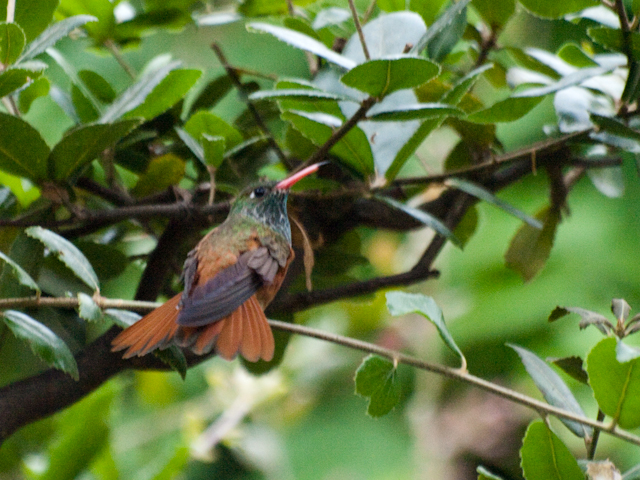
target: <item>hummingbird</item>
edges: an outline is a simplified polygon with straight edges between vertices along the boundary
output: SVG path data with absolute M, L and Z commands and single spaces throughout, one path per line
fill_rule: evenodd
M 145 355 L 157 349 L 163 349 L 175 344 L 190 349 L 199 356 L 214 350 L 217 355 L 231 361 L 238 353 L 248 361 L 271 360 L 274 354 L 274 337 L 263 311 L 279 290 L 294 255 L 291 243 L 291 230 L 286 207 L 289 188 L 299 180 L 317 171 L 324 161 L 305 168 L 278 183 L 262 183 L 248 187 L 240 193 L 232 205 L 227 219 L 207 234 L 188 255 L 183 267 L 182 278 L 184 290 L 120 333 L 112 342 L 112 351 L 126 350 L 122 358 Z

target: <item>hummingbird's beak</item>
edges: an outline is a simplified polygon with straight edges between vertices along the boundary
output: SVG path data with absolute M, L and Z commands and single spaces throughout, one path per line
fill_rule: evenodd
M 319 170 L 320 167 L 328 163 L 328 161 L 323 161 L 309 166 L 305 168 L 285 179 L 276 184 L 275 189 L 285 190 L 289 188 L 303 178 Z

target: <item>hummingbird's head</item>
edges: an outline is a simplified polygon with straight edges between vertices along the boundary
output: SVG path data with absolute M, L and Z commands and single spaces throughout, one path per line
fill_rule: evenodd
M 265 182 L 252 185 L 243 190 L 232 205 L 230 215 L 240 215 L 252 218 L 278 232 L 291 244 L 291 234 L 286 205 L 290 187 L 301 179 L 317 171 L 325 162 L 320 162 L 307 167 L 279 182 Z

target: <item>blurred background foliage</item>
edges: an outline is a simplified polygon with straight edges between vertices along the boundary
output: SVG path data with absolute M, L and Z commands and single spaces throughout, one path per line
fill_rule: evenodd
M 177 373 L 128 371 L 112 379 L 71 408 L 19 430 L 0 448 L 0 478 L 69 479 L 267 478 L 272 479 L 336 479 L 475 478 L 475 466 L 480 462 L 511 478 L 520 478 L 517 450 L 530 412 L 447 380 L 402 366 L 397 370 L 403 391 L 400 405 L 388 415 L 374 420 L 365 415 L 366 401 L 354 394 L 353 375 L 363 355 L 335 345 L 295 335 L 289 342 L 282 365 L 262 376 L 252 376 L 238 360 L 230 363 L 214 358 L 190 370 L 184 382 Z M 538 396 L 515 353 L 503 345 L 508 341 L 527 347 L 542 357 L 583 355 L 598 338 L 596 330 L 579 332 L 576 320 L 548 324 L 547 317 L 556 305 L 576 305 L 607 314 L 611 298 L 625 298 L 633 308 L 640 306 L 640 266 L 636 260 L 640 222 L 640 191 L 634 155 L 623 153 L 624 196 L 605 198 L 585 176 L 568 196 L 569 215 L 563 217 L 546 267 L 527 284 L 518 273 L 505 267 L 504 255 L 521 222 L 486 202 L 476 205 L 477 229 L 462 251 L 448 245 L 435 262 L 441 278 L 408 288 L 432 296 L 442 308 L 452 334 L 468 358 L 470 372 Z M 131 85 L 131 79 L 103 42 L 108 37 L 131 70 L 141 73 L 156 56 L 166 54 L 203 73 L 184 101 L 190 105 L 201 88 L 225 72 L 209 46 L 216 41 L 234 67 L 276 78 L 310 78 L 305 54 L 269 36 L 246 32 L 245 18 L 286 13 L 286 2 L 197 2 L 192 0 L 154 1 L 48 1 L 58 20 L 73 14 L 105 14 L 98 26 L 87 25 L 90 36 L 74 33 L 54 47 L 77 72 L 97 72 L 118 93 Z M 294 314 L 294 321 L 416 353 L 419 357 L 456 365 L 456 360 L 444 347 L 432 326 L 418 316 L 390 317 L 382 291 L 366 297 L 340 301 Z M 340 252 L 361 252 L 349 271 L 337 271 L 341 279 L 362 279 L 405 271 L 415 263 L 433 232 L 426 229 L 405 233 L 363 228 L 344 235 Z M 139 228 L 97 234 L 121 236 L 115 251 L 79 244 L 100 276 L 103 297 L 132 299 L 155 241 Z M 588 43 L 584 27 L 577 21 L 541 19 L 517 4 L 496 41 L 502 46 L 538 48 L 554 52 L 567 42 Z M 57 91 L 73 96 L 73 85 L 63 67 L 48 55 L 41 56 L 52 91 L 36 99 L 23 117 L 53 147 L 75 123 L 55 99 Z M 546 98 L 520 120 L 499 124 L 495 135 L 507 152 L 546 138 L 543 126 L 557 123 L 552 97 Z M 457 145 L 460 136 L 447 125 L 432 134 L 402 170 L 401 175 L 434 173 Z M 44 369 L 25 344 L 8 334 L 6 327 L 1 332 L 0 384 L 5 385 Z M 108 329 L 105 322 L 73 328 L 80 321 L 75 313 L 45 309 L 29 312 L 61 336 L 74 351 Z M 547 173 L 540 171 L 500 192 L 500 197 L 532 215 L 547 203 Z M 49 295 L 87 290 L 53 258 L 46 256 L 38 281 Z M 14 215 L 42 200 L 42 185 L 0 171 L 0 183 L 9 186 L 18 203 Z M 41 256 L 42 247 L 33 239 L 16 244 L 18 229 L 4 227 L 0 233 L 0 250 L 24 260 Z M 431 24 L 448 6 L 448 1 L 377 2 L 371 13 L 404 9 L 407 2 Z M 496 74 L 481 77 L 473 92 L 487 106 L 506 96 L 510 88 Z M 599 453 L 624 468 L 633 462 L 637 449 L 603 437 Z M 231 125 L 246 108 L 233 90 L 211 110 Z M 196 25 L 191 16 L 221 10 L 243 18 L 218 25 Z M 567 379 L 590 417 L 598 409 L 587 387 Z M 314 15 L 333 6 L 348 12 L 346 1 L 294 2 Z M 347 38 L 356 32 L 352 20 L 345 18 L 322 35 Z M 118 175 L 127 187 L 133 189 L 141 175 L 118 166 Z M 474 1 L 468 11 L 469 23 L 481 23 Z M 580 449 L 580 441 L 567 435 L 560 435 L 573 448 Z M 4 285 L 3 297 L 19 296 L 20 292 Z M 254 77 L 257 84 L 270 89 L 270 78 Z M 357 9 L 364 13 L 371 3 L 359 0 Z M 160 221 L 153 218 L 145 228 L 153 230 Z M 316 273 L 316 287 L 322 286 L 322 271 Z M 316 255 L 332 256 L 331 246 Z M 232 191 L 222 179 L 220 192 Z M 107 18 L 117 3 L 111 25 Z M 137 24 L 125 21 L 136 14 Z M 194 178 L 193 165 L 186 172 Z

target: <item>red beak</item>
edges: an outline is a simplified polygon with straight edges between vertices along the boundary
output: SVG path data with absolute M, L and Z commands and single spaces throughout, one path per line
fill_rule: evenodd
M 330 162 L 324 161 L 312 165 L 305 168 L 285 179 L 276 184 L 275 188 L 283 190 L 288 189 L 297 182 L 303 178 L 317 171 L 323 165 L 324 165 Z

